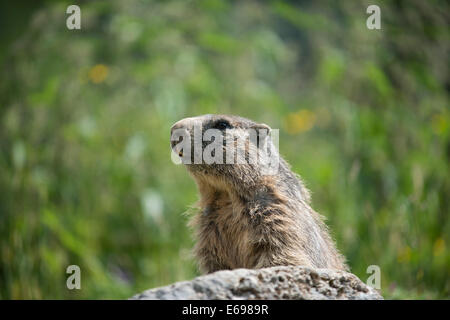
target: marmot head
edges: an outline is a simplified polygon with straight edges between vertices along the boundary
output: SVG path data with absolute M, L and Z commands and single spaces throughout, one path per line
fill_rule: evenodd
M 270 135 L 271 129 L 268 125 L 255 122 L 251 120 L 237 116 L 208 114 L 202 116 L 186 118 L 175 123 L 171 129 L 171 143 L 172 149 L 196 180 L 207 180 L 211 185 L 231 184 L 243 187 L 258 184 L 264 175 L 271 174 L 269 169 L 273 169 L 274 161 L 278 161 L 278 152 L 275 148 Z

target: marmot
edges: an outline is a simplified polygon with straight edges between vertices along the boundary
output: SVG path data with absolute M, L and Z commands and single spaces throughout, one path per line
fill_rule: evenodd
M 199 212 L 193 215 L 189 224 L 194 229 L 197 240 L 194 250 L 200 269 L 204 274 L 224 269 L 247 268 L 259 268 L 275 266 L 300 265 L 315 268 L 328 268 L 349 271 L 344 258 L 338 251 L 321 216 L 311 208 L 309 192 L 298 175 L 292 172 L 288 163 L 279 156 L 278 172 L 268 175 L 262 174 L 259 164 L 250 163 L 240 164 L 208 164 L 203 161 L 197 164 L 183 162 L 196 182 L 200 195 Z M 265 124 L 256 123 L 243 117 L 227 115 L 205 115 L 183 119 L 177 122 L 171 128 L 171 147 L 179 156 L 183 156 L 179 149 L 175 150 L 180 141 L 172 135 L 176 129 L 183 131 L 194 141 L 194 127 L 200 128 L 202 134 L 209 128 L 220 130 L 224 141 L 236 146 L 235 141 L 249 129 L 271 129 Z M 255 147 L 250 143 L 246 143 L 246 152 Z M 203 142 L 202 151 L 208 144 Z

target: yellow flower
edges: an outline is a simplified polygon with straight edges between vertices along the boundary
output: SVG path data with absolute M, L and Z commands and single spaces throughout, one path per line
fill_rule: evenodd
M 445 252 L 445 243 L 443 239 L 442 238 L 438 238 L 435 242 L 433 248 L 433 252 L 434 256 L 438 256 Z
M 400 251 L 397 256 L 397 261 L 400 263 L 409 262 L 411 258 L 411 248 L 408 246 L 407 246 L 400 250 Z
M 288 114 L 285 120 L 285 123 L 288 133 L 295 134 L 308 131 L 315 125 L 316 119 L 316 114 L 311 111 L 306 109 L 302 109 L 296 112 Z
M 90 69 L 88 76 L 92 82 L 97 84 L 103 82 L 106 78 L 108 74 L 108 68 L 106 65 L 100 64 L 98 64 L 96 65 Z

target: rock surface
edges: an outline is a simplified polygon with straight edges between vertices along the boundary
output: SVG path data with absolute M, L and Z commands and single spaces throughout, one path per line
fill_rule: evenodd
M 161 299 L 165 300 L 180 299 L 204 300 L 215 299 L 343 299 L 362 299 L 366 300 L 383 299 L 376 290 L 364 284 L 361 280 L 351 273 L 326 269 L 313 269 L 296 266 L 281 266 L 254 270 L 250 269 L 240 269 L 220 271 L 210 274 L 198 277 L 190 281 L 178 282 L 168 286 L 148 290 L 136 295 L 130 299 Z

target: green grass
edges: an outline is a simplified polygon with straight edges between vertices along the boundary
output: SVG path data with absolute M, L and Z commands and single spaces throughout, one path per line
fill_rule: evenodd
M 333 1 L 307 2 L 295 7 L 291 2 L 235 2 L 213 1 L 91 1 L 81 3 L 82 31 L 68 31 L 65 26 L 67 2 L 43 2 L 20 27 L 20 35 L 3 43 L 0 67 L 0 299 L 127 298 L 140 291 L 199 275 L 189 250 L 194 243 L 184 213 L 198 199 L 194 183 L 183 168 L 170 162 L 169 127 L 183 117 L 208 113 L 229 113 L 244 116 L 280 129 L 280 151 L 311 190 L 314 208 L 324 216 L 353 272 L 366 282 L 368 265 L 380 265 L 384 298 L 434 299 L 450 297 L 449 215 L 450 211 L 450 127 L 448 55 L 449 33 L 444 14 L 449 8 L 445 2 L 408 1 L 407 5 L 382 0 L 382 30 L 368 30 L 365 25 L 367 4 L 338 4 Z M 72 264 L 80 265 L 82 290 L 67 290 L 65 269 Z M 19 17 L 20 9 L 9 13 Z

